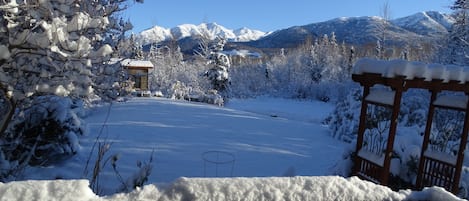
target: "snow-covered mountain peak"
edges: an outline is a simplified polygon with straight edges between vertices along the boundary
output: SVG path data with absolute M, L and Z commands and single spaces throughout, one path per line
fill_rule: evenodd
M 450 26 L 454 23 L 454 19 L 450 15 L 435 11 L 429 11 L 425 12 L 421 12 L 405 17 L 396 19 L 391 22 L 401 27 L 411 31 L 426 35 L 432 35 L 444 33 L 448 31 L 452 27 Z
M 144 45 L 151 43 L 156 43 L 171 39 L 178 40 L 187 37 L 198 37 L 202 36 L 211 38 L 212 40 L 218 36 L 223 37 L 231 41 L 247 41 L 256 40 L 266 35 L 266 33 L 261 31 L 255 30 L 250 29 L 245 27 L 239 29 L 233 30 L 229 29 L 214 22 L 210 23 L 202 23 L 198 25 L 190 24 L 184 24 L 168 29 L 162 27 L 156 26 L 150 29 L 143 31 L 137 36 L 138 42 Z
M 382 17 L 378 16 L 373 16 L 369 17 L 370 19 L 374 21 L 380 21 L 384 20 Z M 360 18 L 364 18 L 362 19 L 368 18 L 368 17 L 364 16 L 362 17 L 358 17 Z
M 233 31 L 224 27 L 213 22 L 214 23 L 203 23 L 197 26 L 202 33 L 208 33 L 208 36 L 212 39 L 216 38 L 218 36 L 225 38 L 230 39 L 236 38 L 236 36 L 233 32 Z
M 151 43 L 155 41 L 162 41 L 169 40 L 173 38 L 171 34 L 170 30 L 163 27 L 157 26 L 155 26 L 151 28 L 143 31 L 137 35 L 137 41 L 141 44 L 146 44 Z
M 455 21 L 453 17 L 451 15 L 443 13 L 436 11 L 429 11 L 425 12 L 425 14 L 430 17 L 437 22 L 445 27 L 445 28 L 450 29 L 452 25 Z
M 268 34 L 266 33 L 261 31 L 255 30 L 250 29 L 246 27 L 242 27 L 244 28 L 237 29 L 232 32 L 237 36 L 237 40 L 235 41 L 249 41 L 256 40 Z
M 376 16 L 359 16 L 357 17 L 341 17 L 335 18 L 331 20 L 327 21 L 324 22 L 327 23 L 333 23 L 331 24 L 340 23 L 347 23 L 352 21 L 359 22 L 357 21 L 375 22 L 379 22 L 383 20 L 383 18 Z M 321 23 L 320 21 L 319 23 Z M 313 24 L 315 24 L 314 22 Z
M 193 35 L 201 35 L 201 32 L 199 31 L 197 26 L 192 24 L 182 24 L 170 29 L 170 31 L 174 39 L 178 39 L 186 37 Z

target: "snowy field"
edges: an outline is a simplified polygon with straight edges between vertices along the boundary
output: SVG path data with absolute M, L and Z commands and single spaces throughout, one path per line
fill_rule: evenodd
M 357 200 L 370 199 L 382 199 L 400 200 L 410 198 L 426 199 L 433 198 L 457 199 L 440 188 L 432 188 L 422 192 L 401 191 L 393 192 L 387 188 L 353 178 L 346 179 L 328 175 L 329 171 L 341 157 L 346 144 L 330 137 L 328 129 L 319 122 L 333 109 L 333 105 L 320 102 L 300 101 L 266 98 L 243 100 L 232 100 L 223 107 L 157 98 L 135 98 L 130 101 L 97 108 L 86 118 L 89 130 L 88 135 L 81 138 L 81 150 L 79 154 L 62 165 L 43 169 L 31 168 L 26 170 L 24 180 L 50 180 L 48 181 L 36 181 L 14 182 L 0 185 L 1 200 L 75 200 L 79 194 L 84 200 L 155 200 L 161 197 L 161 200 L 223 200 L 227 199 L 278 200 L 292 199 L 296 200 L 311 199 L 340 200 L 352 197 Z M 118 153 L 117 168 L 124 180 L 138 173 L 137 162 L 147 163 L 153 152 L 153 168 L 147 184 L 144 188 L 127 194 L 120 194 L 107 197 L 99 197 L 92 192 L 86 179 L 91 177 L 93 158 L 86 173 L 84 167 L 91 151 L 101 129 L 100 140 L 112 143 L 105 159 Z M 110 195 L 115 193 L 121 184 L 109 161 L 99 175 L 100 194 Z M 235 178 L 204 179 L 204 177 L 237 177 Z M 209 161 L 223 161 L 227 163 L 215 165 Z M 213 155 L 215 150 L 229 155 Z M 49 181 L 52 179 L 69 179 L 65 180 Z M 250 179 L 238 177 L 256 177 Z
M 330 137 L 327 129 L 319 122 L 333 109 L 333 105 L 317 102 L 263 98 L 248 100 L 232 100 L 224 108 L 205 104 L 154 98 L 137 98 L 126 102 L 112 104 L 109 119 L 105 122 L 109 107 L 105 106 L 96 109 L 85 119 L 89 128 L 89 134 L 81 139 L 82 149 L 79 154 L 61 167 L 28 170 L 27 179 L 49 179 L 53 178 L 76 179 L 84 178 L 84 163 L 88 160 L 90 151 L 101 128 L 105 125 L 100 138 L 112 143 L 108 155 L 119 154 L 117 167 L 123 178 L 127 178 L 136 172 L 138 161 L 147 162 L 154 150 L 153 170 L 149 178 L 149 183 L 168 183 L 180 177 L 203 177 L 226 176 L 240 177 L 265 176 L 292 176 L 296 175 L 311 176 L 325 175 L 341 156 L 344 144 Z M 231 163 L 218 165 L 218 173 L 215 164 L 204 162 L 203 153 L 210 151 L 223 151 L 233 155 L 235 160 Z M 109 163 L 102 174 L 101 182 L 105 188 L 103 194 L 114 193 L 120 184 Z

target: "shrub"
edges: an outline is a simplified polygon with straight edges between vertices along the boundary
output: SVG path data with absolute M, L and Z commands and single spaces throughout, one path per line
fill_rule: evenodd
M 31 99 L 28 107 L 17 113 L 1 141 L 4 159 L 10 162 L 16 162 L 20 165 L 43 166 L 47 166 L 64 160 L 74 155 L 77 151 L 79 146 L 77 137 L 85 133 L 84 125 L 80 118 L 77 116 L 77 112 L 83 108 L 80 102 L 74 102 L 69 98 L 54 96 L 39 96 Z

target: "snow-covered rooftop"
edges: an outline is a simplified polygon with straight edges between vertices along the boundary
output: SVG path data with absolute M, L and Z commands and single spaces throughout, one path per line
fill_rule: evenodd
M 123 66 L 130 67 L 140 67 L 149 68 L 153 68 L 154 66 L 152 62 L 147 60 L 141 60 L 129 59 L 125 59 L 121 61 L 121 65 Z
M 427 64 L 422 62 L 408 61 L 398 59 L 394 60 L 386 61 L 369 58 L 364 58 L 357 61 L 353 69 L 353 74 L 362 75 L 360 74 L 369 73 L 380 74 L 384 77 L 388 78 L 392 78 L 402 76 L 409 80 L 417 78 L 424 78 L 425 81 L 440 80 L 446 83 L 450 81 L 457 81 L 462 84 L 469 82 L 469 69 L 462 66 L 451 65 L 433 64 Z

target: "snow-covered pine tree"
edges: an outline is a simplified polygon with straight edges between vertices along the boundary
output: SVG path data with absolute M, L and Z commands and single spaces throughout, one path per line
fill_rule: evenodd
M 409 44 L 406 44 L 402 50 L 401 51 L 400 58 L 404 60 L 409 60 L 410 58 L 410 54 L 411 48 Z
M 376 58 L 381 59 L 383 59 L 384 55 L 383 57 L 383 51 L 384 51 L 382 46 L 380 40 L 377 40 L 376 43 L 375 51 L 376 55 Z
M 0 90 L 7 98 L 13 107 L 26 98 L 34 95 L 47 94 L 53 94 L 64 96 L 85 97 L 93 92 L 93 87 L 91 67 L 95 64 L 100 64 L 107 60 L 113 51 L 112 46 L 103 42 L 116 20 L 112 17 L 114 13 L 123 9 L 124 0 L 112 1 L 108 0 L 94 1 L 53 0 L 47 1 L 19 1 L 13 0 L 9 1 L 3 0 L 0 4 L 0 23 Z
M 27 148 L 29 153 L 20 153 L 14 148 L 12 153 L 3 151 L 0 155 L 2 164 L 9 158 L 17 161 L 10 164 L 24 165 L 30 162 L 32 154 L 36 157 L 40 157 L 37 151 L 48 146 L 38 147 L 40 143 L 47 136 L 39 136 L 31 138 L 26 138 L 28 131 L 23 129 L 19 134 L 14 132 L 7 134 L 10 139 L 6 139 L 6 130 L 15 112 L 19 111 L 18 116 L 24 115 L 29 111 L 33 111 L 35 122 L 24 120 L 31 126 L 22 128 L 33 128 L 48 129 L 51 125 L 63 123 L 61 118 L 57 118 L 66 110 L 75 107 L 70 104 L 62 108 L 43 106 L 41 110 L 34 109 L 30 106 L 39 106 L 33 102 L 46 95 L 69 97 L 75 99 L 82 99 L 94 93 L 97 87 L 94 78 L 108 75 L 107 73 L 99 74 L 113 51 L 112 37 L 117 31 L 125 28 L 120 26 L 116 13 L 124 9 L 126 0 L 102 0 L 96 1 L 74 0 L 23 1 L 11 0 L 0 0 L 0 95 L 3 99 L 6 111 L 1 118 L 0 126 L 1 142 L 13 147 L 15 143 Z M 59 133 L 53 135 L 69 135 L 59 143 L 73 143 L 73 133 L 65 132 Z M 107 83 L 99 83 L 100 87 L 112 85 L 111 81 Z M 67 129 L 59 124 L 51 129 Z M 48 96 L 44 99 L 52 100 L 54 96 Z M 70 125 L 78 123 L 71 119 Z M 24 157 L 16 159 L 19 153 Z M 1 177 L 6 170 L 2 168 Z M 53 140 L 62 140 L 56 136 Z M 39 160 L 35 162 L 42 164 Z
M 135 40 L 135 36 L 133 33 L 130 37 L 131 44 L 132 46 L 130 58 L 132 59 L 143 60 L 144 58 L 143 47 Z
M 448 63 L 459 65 L 469 65 L 469 18 L 468 20 L 469 14 L 469 0 L 456 0 L 451 7 L 452 10 L 454 10 L 455 22 L 452 27 L 449 34 L 448 43 Z
M 216 90 L 222 94 L 226 97 L 229 83 L 229 78 L 228 69 L 230 66 L 230 60 L 228 56 L 222 52 L 225 44 L 226 44 L 226 38 L 217 37 L 210 49 L 211 50 L 209 58 L 209 63 L 210 67 L 205 73 L 205 74 L 212 84 L 212 89 Z

